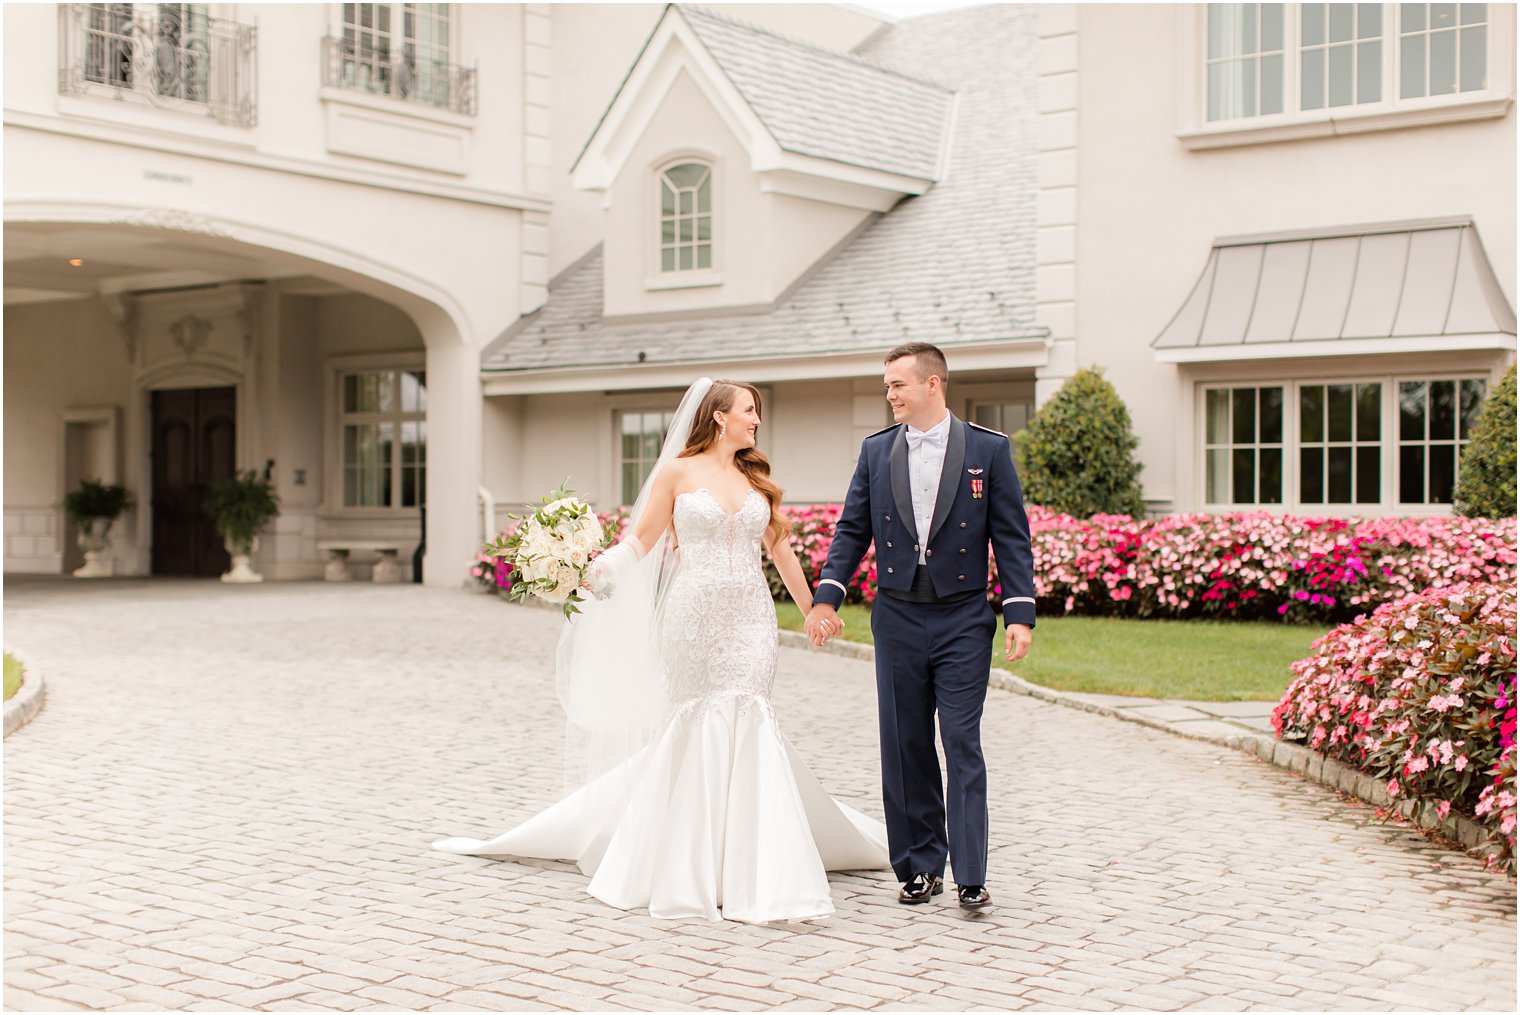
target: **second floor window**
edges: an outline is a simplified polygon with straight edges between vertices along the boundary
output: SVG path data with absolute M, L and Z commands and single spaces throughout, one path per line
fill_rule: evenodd
M 660 174 L 660 264 L 662 272 L 668 272 L 711 269 L 713 265 L 712 171 L 710 166 L 697 162 L 687 162 L 670 167 Z
M 473 112 L 473 72 L 455 67 L 451 62 L 451 47 L 453 36 L 452 5 L 416 3 L 344 3 L 341 39 L 336 40 L 338 53 L 335 70 L 339 79 L 328 83 L 464 112 Z
M 60 50 L 59 91 L 66 95 L 101 96 L 214 117 L 222 122 L 250 128 L 256 124 L 257 33 L 254 26 L 208 15 L 208 4 L 161 3 L 157 4 L 59 4 Z
M 1488 87 L 1489 5 L 1485 4 L 1361 4 L 1305 3 L 1301 4 L 1211 4 L 1207 5 L 1204 112 L 1209 123 L 1273 116 L 1324 115 L 1324 111 L 1361 107 L 1362 111 L 1398 109 L 1408 102 L 1485 91 Z

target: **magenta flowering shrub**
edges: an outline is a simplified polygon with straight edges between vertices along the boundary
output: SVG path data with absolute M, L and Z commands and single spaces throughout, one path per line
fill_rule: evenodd
M 1505 867 L 1513 866 L 1515 842 L 1516 596 L 1513 583 L 1468 582 L 1404 596 L 1317 639 L 1313 654 L 1293 665 L 1295 677 L 1271 718 L 1280 738 L 1303 738 L 1311 748 L 1362 769 L 1385 784 L 1390 796 L 1432 802 L 1442 819 L 1454 809 L 1479 821 L 1491 831 L 1491 856 Z
M 1035 507 L 1029 509 L 1038 611 L 1043 615 L 1077 614 L 1177 618 L 1208 617 L 1330 623 L 1347 621 L 1379 604 L 1416 591 L 1470 581 L 1502 582 L 1515 573 L 1515 522 L 1451 517 L 1355 519 L 1292 516 L 1268 513 L 1174 515 L 1152 520 L 1101 514 L 1085 520 Z M 794 525 L 793 546 L 810 584 L 816 584 L 841 509 L 839 504 L 789 505 L 781 509 Z M 871 603 L 876 595 L 876 562 L 873 548 L 849 583 L 847 602 Z M 477 561 L 471 575 L 489 588 L 511 580 Z M 626 521 L 627 509 L 600 516 L 614 542 Z M 777 598 L 785 594 L 779 576 L 769 564 L 766 575 Z M 989 598 L 1000 602 L 1002 591 L 993 567 Z
M 1183 618 L 1202 616 L 1330 622 L 1348 620 L 1375 605 L 1417 589 L 1444 586 L 1467 580 L 1502 581 L 1513 572 L 1516 559 L 1513 522 L 1457 518 L 1346 519 L 1291 516 L 1267 513 L 1175 515 L 1153 520 L 1099 515 L 1085 521 L 1035 508 L 1030 509 L 1036 590 L 1040 612 Z

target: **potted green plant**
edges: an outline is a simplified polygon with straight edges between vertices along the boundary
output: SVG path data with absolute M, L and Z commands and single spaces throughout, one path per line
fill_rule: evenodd
M 129 492 L 121 485 L 108 485 L 98 480 L 82 479 L 79 487 L 65 495 L 62 505 L 66 515 L 78 528 L 77 541 L 85 556 L 85 563 L 73 572 L 74 576 L 84 578 L 109 577 L 114 574 L 114 561 L 111 554 L 109 531 L 116 518 L 133 505 L 133 500 Z
M 252 570 L 249 559 L 258 550 L 258 535 L 267 524 L 280 513 L 279 503 L 271 482 L 260 478 L 255 470 L 249 471 L 212 483 L 205 508 L 212 517 L 232 559 L 232 568 L 220 577 L 223 582 L 239 583 L 260 582 L 264 578 Z

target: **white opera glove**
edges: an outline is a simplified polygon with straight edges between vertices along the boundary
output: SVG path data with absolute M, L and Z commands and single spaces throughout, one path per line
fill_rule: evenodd
M 589 587 L 596 599 L 604 599 L 613 594 L 618 581 L 647 554 L 647 550 L 636 536 L 629 532 L 618 544 L 599 555 L 591 564 L 587 577 Z

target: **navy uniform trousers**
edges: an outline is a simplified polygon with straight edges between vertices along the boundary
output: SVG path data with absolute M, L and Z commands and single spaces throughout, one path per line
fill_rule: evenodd
M 980 739 L 980 726 L 986 697 L 997 616 L 982 594 L 952 602 L 908 602 L 883 594 L 873 604 L 871 622 L 875 646 L 884 805 L 893 870 L 902 883 L 921 872 L 943 876 L 948 852 L 958 885 L 985 884 L 988 846 L 987 771 Z M 934 737 L 937 712 L 948 772 L 943 780 Z

